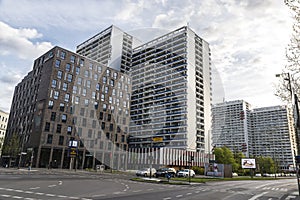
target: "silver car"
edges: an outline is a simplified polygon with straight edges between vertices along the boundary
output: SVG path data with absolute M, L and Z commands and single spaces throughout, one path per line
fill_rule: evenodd
M 145 177 L 150 176 L 150 168 L 146 168 L 139 170 L 136 172 L 136 176 L 144 176 Z M 151 176 L 155 176 L 156 174 L 156 169 L 155 168 L 151 168 Z

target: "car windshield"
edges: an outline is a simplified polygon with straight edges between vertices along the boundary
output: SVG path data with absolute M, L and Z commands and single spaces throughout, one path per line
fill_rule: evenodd
M 148 168 L 145 168 L 140 171 L 148 171 Z
M 185 172 L 189 172 L 189 170 L 187 169 L 185 170 L 183 171 Z

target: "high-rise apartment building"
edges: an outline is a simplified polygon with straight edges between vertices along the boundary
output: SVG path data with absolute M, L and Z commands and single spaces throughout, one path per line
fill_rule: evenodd
M 133 47 L 134 46 L 140 43 L 137 39 L 130 35 L 126 33 L 117 27 L 113 25 L 108 28 L 104 30 L 77 46 L 77 53 L 84 56 L 96 61 L 104 65 L 123 72 L 128 72 L 130 68 L 131 64 L 131 55 Z
M 267 107 L 254 109 L 251 113 L 251 129 L 250 134 L 249 149 L 252 155 L 256 157 L 262 156 L 267 157 L 272 157 L 281 169 L 287 169 L 291 166 L 295 166 L 294 156 L 297 151 L 295 129 L 294 130 L 293 116 L 291 110 L 285 106 L 273 106 L 271 107 Z
M 213 119 L 212 120 L 212 135 L 213 145 L 216 147 L 220 147 L 225 146 L 229 148 L 234 152 L 244 152 L 247 157 L 270 157 L 274 159 L 282 169 L 288 169 L 289 166 L 295 166 L 294 159 L 295 152 L 297 152 L 295 130 L 294 132 L 293 117 L 291 111 L 285 106 L 276 106 L 252 109 L 250 108 L 250 104 L 242 100 L 233 101 L 225 102 L 213 105 L 212 112 Z
M 16 86 L 12 103 L 7 132 L 8 135 L 7 140 L 11 138 L 14 132 L 20 136 L 21 148 L 22 152 L 27 152 L 27 155 L 33 155 L 32 160 L 33 166 L 44 167 L 51 165 L 55 167 L 70 167 L 71 163 L 70 160 L 71 154 L 77 154 L 77 168 L 92 167 L 96 164 L 102 164 L 116 168 L 126 168 L 127 137 L 129 129 L 129 118 L 131 86 L 131 81 L 128 76 L 114 69 L 80 55 L 59 47 L 55 47 L 34 61 L 33 70 Z M 22 166 L 29 161 L 27 157 L 20 158 L 18 163 Z M 75 150 L 70 149 L 70 141 L 76 141 L 77 147 Z
M 134 148 L 145 147 L 164 147 L 185 149 L 191 151 L 210 152 L 210 137 L 209 133 L 211 124 L 211 69 L 209 44 L 201 38 L 188 27 L 183 27 L 178 29 L 133 49 L 132 62 L 130 72 L 132 79 L 132 97 L 131 106 L 130 147 Z
M 5 136 L 6 132 L 7 126 L 8 121 L 9 113 L 3 112 L 5 111 L 0 110 L 0 155 L 2 155 L 2 150 Z
M 213 105 L 212 110 L 212 134 L 213 146 L 218 147 L 226 146 L 235 152 L 244 152 L 245 156 L 249 156 L 249 142 L 250 120 L 250 109 L 251 105 L 243 100 L 239 100 L 235 101 L 232 101 L 220 103 Z

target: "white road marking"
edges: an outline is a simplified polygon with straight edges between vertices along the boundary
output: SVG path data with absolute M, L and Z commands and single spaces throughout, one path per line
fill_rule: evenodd
M 163 198 L 163 200 L 170 200 L 172 198 L 170 197 L 165 197 L 167 198 Z
M 177 195 L 176 198 L 184 197 L 183 196 L 183 195 Z
M 35 187 L 33 188 L 28 188 L 34 190 L 36 189 L 39 189 L 41 187 Z
M 268 193 L 269 192 L 263 192 L 263 193 L 256 195 L 249 199 L 250 200 L 255 200 L 260 197 Z
M 93 195 L 92 197 L 103 197 L 107 195 L 105 194 L 101 194 L 97 195 Z
M 48 187 L 52 188 L 50 187 L 56 187 L 56 185 L 49 185 Z
M 10 195 L 1 194 L 1 196 L 5 197 L 9 197 L 8 198 L 12 196 Z
M 62 198 L 66 198 L 68 196 L 62 195 L 58 195 L 58 197 Z
M 12 196 L 12 198 L 17 199 L 22 199 L 24 197 L 16 196 Z
M 284 199 L 287 200 L 288 200 L 296 198 L 296 196 L 288 196 L 288 197 Z

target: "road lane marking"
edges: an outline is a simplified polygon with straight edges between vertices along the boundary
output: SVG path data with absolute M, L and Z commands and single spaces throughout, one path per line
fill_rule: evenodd
M 51 188 L 52 187 L 56 187 L 56 185 L 50 185 L 47 187 Z
M 177 195 L 176 198 L 184 197 L 183 196 L 183 195 Z
M 28 188 L 34 190 L 36 189 L 39 189 L 41 187 L 35 187 L 33 188 Z
M 163 198 L 163 200 L 169 200 L 173 198 L 170 197 L 165 197 L 167 198 Z
M 249 199 L 250 200 L 255 200 L 260 197 L 268 193 L 269 192 L 263 192 L 263 193 L 256 195 Z
M 12 196 L 10 195 L 1 194 L 1 196 L 9 198 L 10 197 Z
M 289 195 L 291 196 L 288 196 L 285 200 L 295 199 L 297 197 L 295 196 Z
M 22 199 L 24 197 L 16 196 L 12 196 L 12 198 L 17 199 Z

